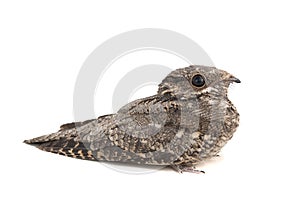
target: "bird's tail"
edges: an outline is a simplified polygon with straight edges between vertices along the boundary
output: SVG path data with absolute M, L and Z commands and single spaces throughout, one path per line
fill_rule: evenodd
M 72 132 L 72 130 L 61 130 L 56 133 L 51 134 L 42 136 L 28 140 L 25 140 L 24 143 L 34 146 L 44 151 L 45 151 L 62 155 L 75 158 L 87 160 L 95 160 L 91 150 L 87 149 L 85 145 L 81 142 L 79 140 L 76 133 L 76 132 L 75 128 Z

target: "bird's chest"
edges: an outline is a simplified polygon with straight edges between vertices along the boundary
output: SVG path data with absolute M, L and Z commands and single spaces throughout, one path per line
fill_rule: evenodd
M 204 112 L 200 112 L 199 129 L 200 134 L 198 138 L 196 138 L 191 150 L 187 153 L 191 156 L 196 157 L 201 160 L 215 156 L 216 156 L 221 149 L 227 142 L 227 141 L 231 139 L 238 126 L 239 122 L 239 115 L 236 109 L 233 105 L 229 100 L 224 100 L 217 102 L 207 102 L 210 104 L 205 104 L 206 108 Z

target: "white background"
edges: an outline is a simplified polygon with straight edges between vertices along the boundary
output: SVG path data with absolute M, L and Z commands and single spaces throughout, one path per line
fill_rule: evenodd
M 247 3 L 239 1 L 181 1 L 116 1 L 111 0 L 106 2 L 86 1 L 52 1 L 45 3 L 38 1 L 9 1 L 0 3 L 0 73 L 1 101 L 0 106 L 1 128 L 1 188 L 1 199 L 168 199 L 255 199 L 260 198 L 299 199 L 299 132 L 299 83 L 297 70 L 300 66 L 299 55 L 300 36 L 299 21 L 300 17 L 299 6 L 296 1 L 251 1 Z M 206 171 L 206 175 L 178 174 L 169 170 L 162 170 L 154 173 L 139 175 L 119 173 L 98 163 L 78 160 L 43 152 L 22 143 L 22 140 L 57 131 L 59 124 L 73 121 L 73 90 L 77 75 L 86 57 L 100 44 L 111 37 L 129 30 L 148 27 L 168 29 L 182 33 L 202 46 L 212 59 L 217 67 L 227 70 L 242 80 L 242 83 L 231 88 L 230 97 L 241 114 L 241 124 L 234 137 L 221 152 L 221 157 L 199 167 Z M 98 105 L 96 112 L 99 116 L 108 113 L 107 105 Z M 107 91 L 103 90 L 104 99 Z

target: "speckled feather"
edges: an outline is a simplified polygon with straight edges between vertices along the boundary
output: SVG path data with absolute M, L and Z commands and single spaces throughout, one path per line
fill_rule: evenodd
M 227 90 L 230 83 L 240 81 L 230 74 L 222 70 L 212 67 L 194 65 L 184 68 L 178 69 L 170 73 L 161 83 L 156 95 L 133 101 L 122 107 L 117 113 L 98 117 L 99 118 L 82 122 L 63 124 L 58 132 L 29 140 L 25 140 L 25 143 L 33 145 L 42 150 L 80 159 L 132 163 L 138 164 L 171 166 L 178 171 L 189 171 L 191 167 L 208 158 L 215 156 L 233 135 L 239 125 L 239 114 L 227 96 Z M 206 83 L 202 87 L 193 86 L 192 80 L 195 75 L 201 75 Z

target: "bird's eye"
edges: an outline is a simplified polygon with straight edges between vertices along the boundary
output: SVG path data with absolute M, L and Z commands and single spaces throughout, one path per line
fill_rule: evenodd
M 205 81 L 202 75 L 198 74 L 196 75 L 194 75 L 192 79 L 192 84 L 197 87 L 201 87 L 204 86 L 205 82 Z

